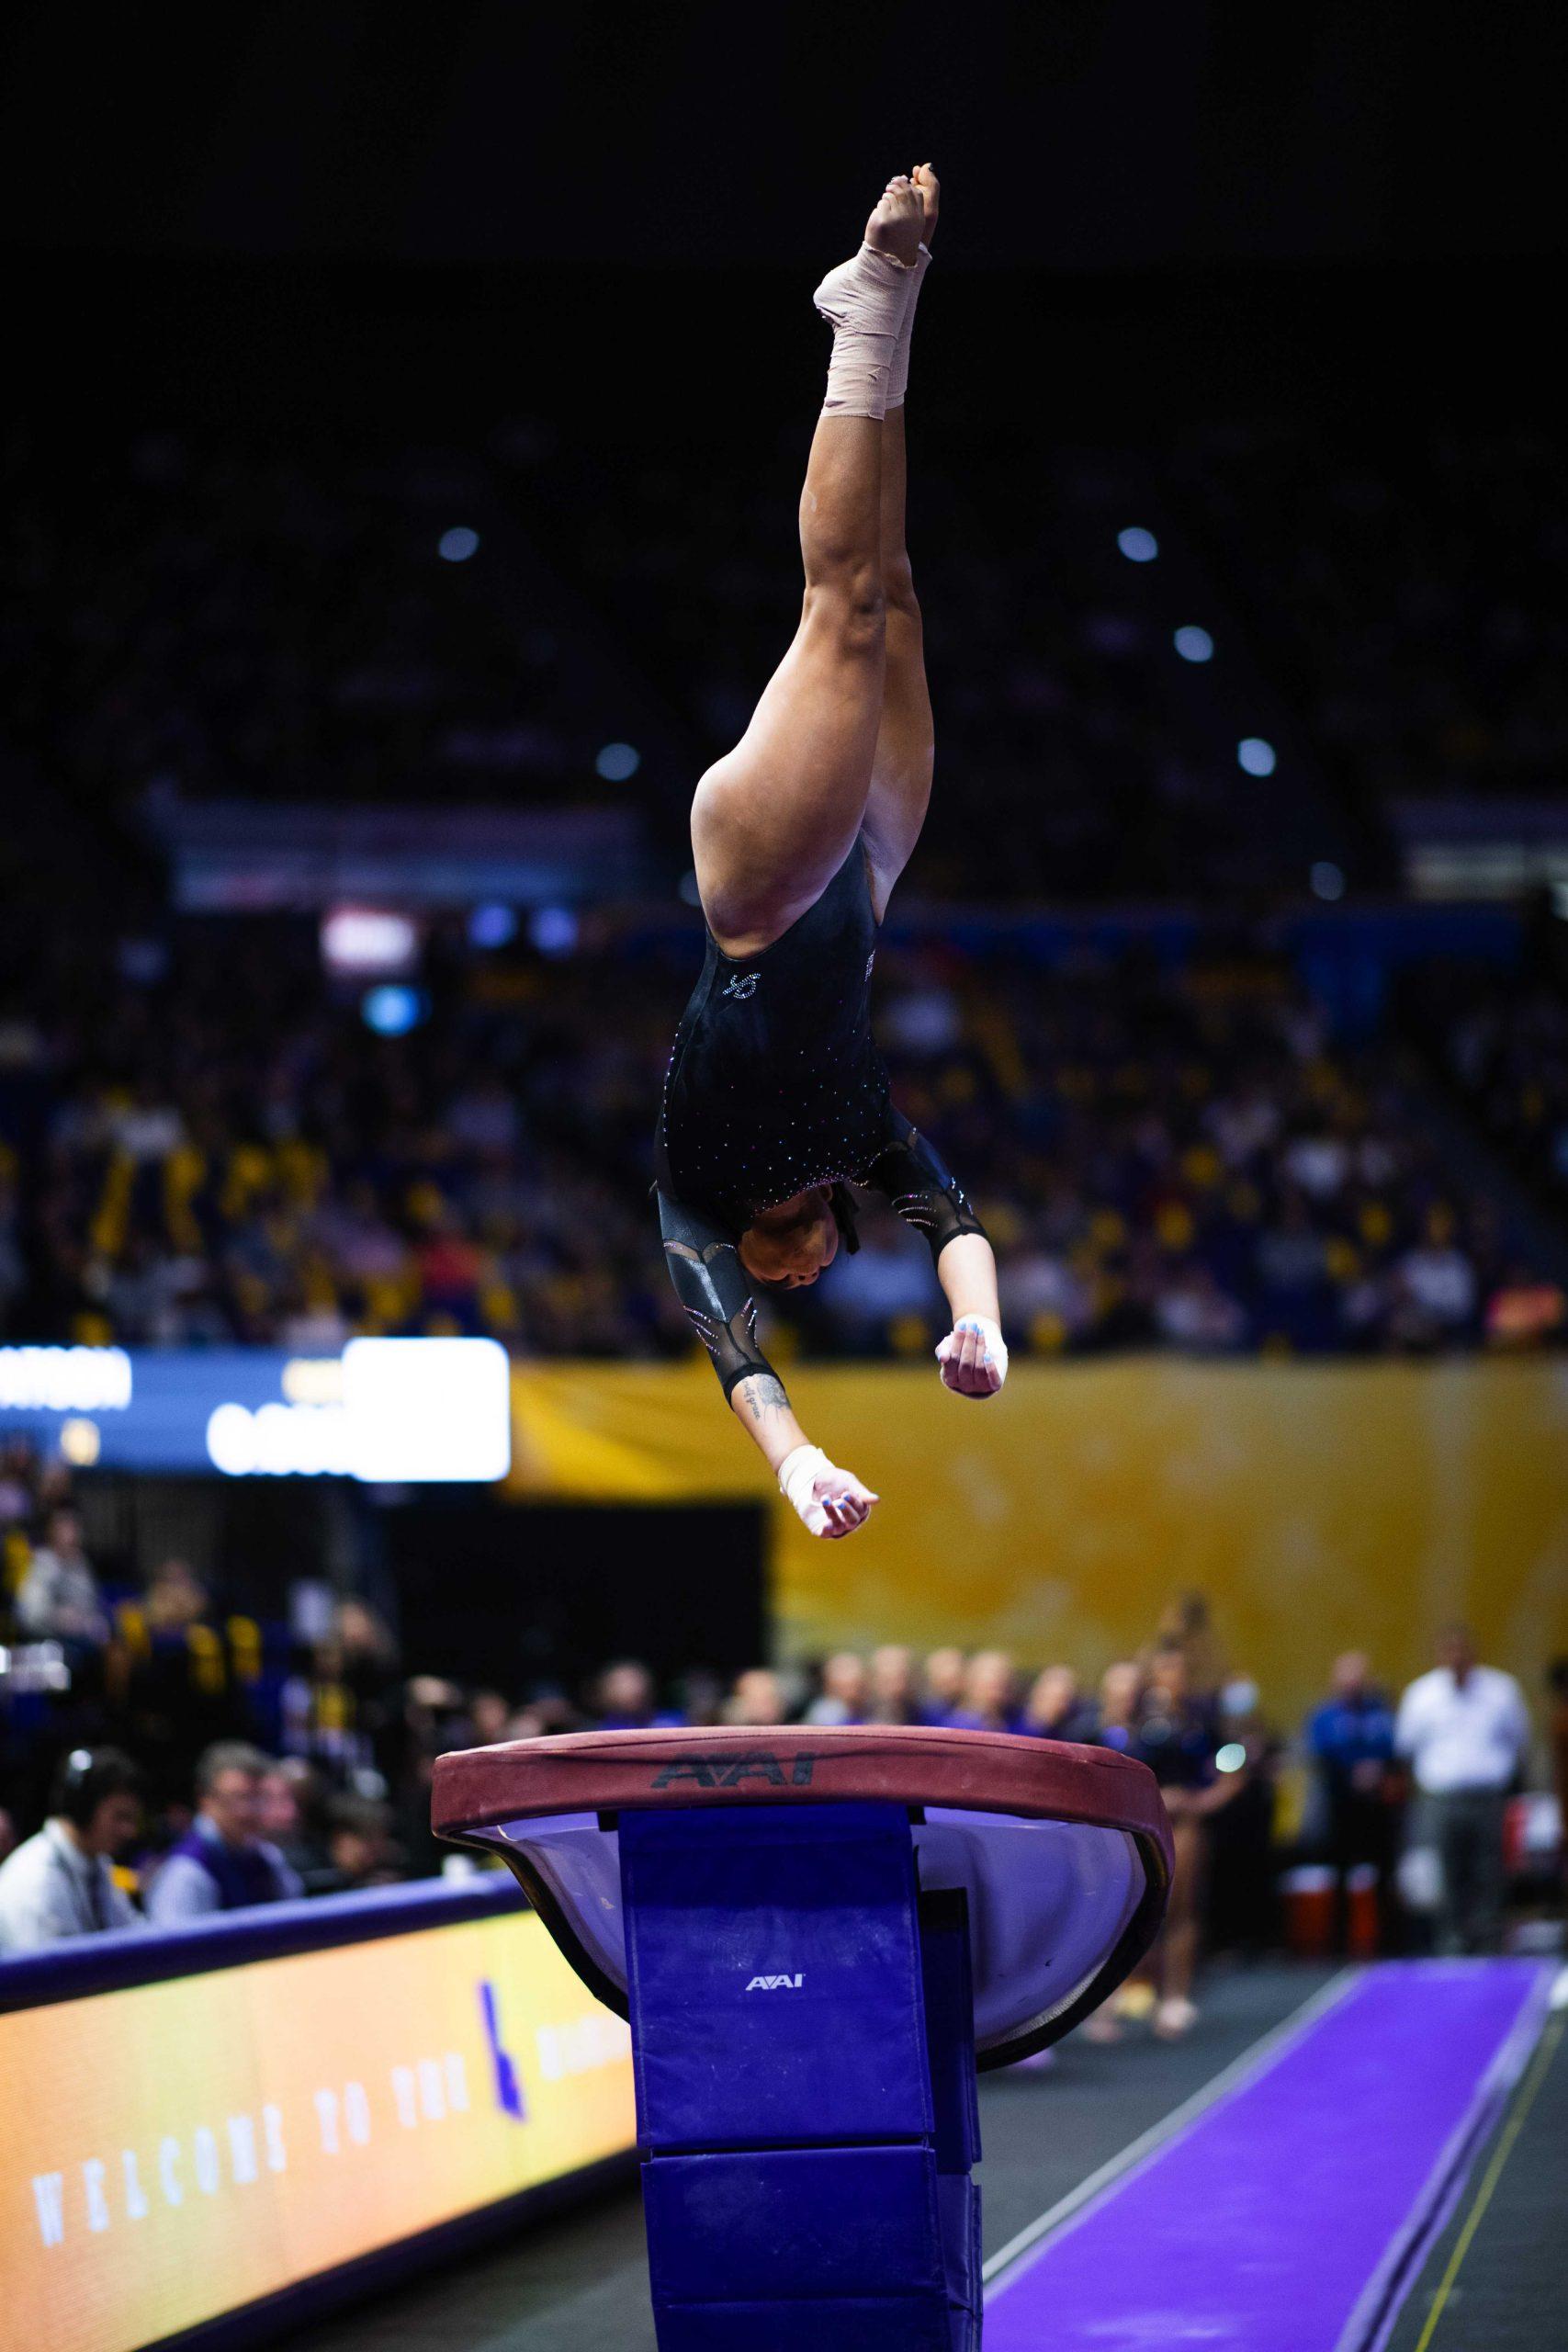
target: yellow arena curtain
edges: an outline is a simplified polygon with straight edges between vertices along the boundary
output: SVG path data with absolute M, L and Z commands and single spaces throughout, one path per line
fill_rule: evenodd
M 1490 1657 L 1519 1674 L 1534 1700 L 1546 1658 L 1568 1651 L 1568 1366 L 1558 1361 L 1210 1365 L 1165 1358 L 1063 1365 L 1018 1364 L 995 1405 L 953 1399 L 926 1367 L 792 1367 L 790 1391 L 808 1431 L 883 1495 L 869 1528 L 843 1544 L 807 1538 L 722 1406 L 706 1365 L 520 1365 L 514 1374 L 514 1492 L 531 1498 L 681 1501 L 755 1496 L 773 1511 L 773 1600 L 783 1651 L 798 1656 L 882 1640 L 1005 1645 L 1031 1662 L 1064 1658 L 1087 1675 L 1143 1643 L 1177 1589 L 1206 1591 L 1231 1665 L 1258 1675 L 1273 1710 L 1287 1716 L 1314 1695 L 1337 1648 L 1367 1646 L 1384 1678 L 1400 1679 L 1427 1663 L 1432 1631 L 1449 1616 L 1468 1617 Z

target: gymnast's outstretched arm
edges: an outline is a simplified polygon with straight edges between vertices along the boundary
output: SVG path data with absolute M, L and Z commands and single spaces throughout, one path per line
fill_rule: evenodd
M 677 1295 L 709 1353 L 733 1413 L 758 1447 L 809 1532 L 829 1539 L 849 1534 L 863 1523 L 878 1497 L 852 1474 L 840 1469 L 806 1437 L 781 1381 L 755 1341 L 756 1306 L 751 1284 L 732 1238 L 714 1222 L 660 1190 L 658 1199 L 666 1261 Z
M 869 1174 L 868 1182 L 886 1196 L 899 1216 L 926 1234 L 937 1276 L 953 1316 L 953 1328 L 935 1351 L 943 1384 L 958 1395 L 982 1399 L 998 1394 L 1007 1376 L 1008 1352 L 1000 1328 L 996 1267 L 991 1244 L 970 1201 L 932 1147 L 895 1108 L 888 1106 L 888 1142 Z

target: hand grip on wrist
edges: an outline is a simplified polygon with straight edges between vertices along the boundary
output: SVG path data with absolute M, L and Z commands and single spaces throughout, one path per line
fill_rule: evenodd
M 840 1471 L 818 1447 L 805 1442 L 793 1450 L 779 1465 L 777 1476 L 780 1488 L 811 1534 L 819 1536 L 840 1532 L 833 1524 L 827 1499 L 816 1494 L 817 1483 L 825 1478 L 843 1481 L 846 1488 L 854 1484 L 848 1474 Z

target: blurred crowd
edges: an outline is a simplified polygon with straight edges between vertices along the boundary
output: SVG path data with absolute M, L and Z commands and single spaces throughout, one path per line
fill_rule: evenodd
M 515 417 L 457 450 L 366 428 L 351 446 L 291 416 L 286 431 L 217 437 L 169 427 L 56 450 L 46 429 L 15 433 L 6 448 L 7 752 L 79 804 L 237 796 L 317 801 L 626 797 L 627 782 L 661 847 L 679 850 L 691 782 L 742 729 L 798 616 L 795 514 L 807 424 L 734 447 L 579 434 L 570 422 Z M 910 526 L 939 717 L 942 779 L 921 856 L 923 888 L 945 897 L 1107 899 L 1295 890 L 1307 879 L 1276 801 L 1304 787 L 1290 776 L 1262 798 L 1234 754 L 1261 718 L 1228 655 L 1244 631 L 1255 672 L 1304 722 L 1369 839 L 1404 797 L 1552 790 L 1568 747 L 1562 582 L 1568 521 L 1560 454 L 1529 433 L 1421 432 L 1404 415 L 1391 433 L 1235 422 L 1132 452 L 965 435 L 950 447 L 917 416 Z M 1176 612 L 1152 521 L 1184 544 L 1179 595 L 1224 599 L 1212 610 Z M 609 775 L 595 766 L 606 739 L 650 729 L 642 763 Z M 1219 630 L 1217 657 L 1173 650 L 1179 621 Z
M 94 798 L 107 808 L 213 797 L 323 802 L 487 798 L 522 789 L 558 798 L 602 791 L 592 763 L 604 737 L 603 657 L 592 631 L 485 549 L 498 505 L 497 464 L 481 454 L 378 442 L 370 432 L 354 447 L 310 447 L 302 436 L 216 444 L 177 431 L 152 431 L 93 454 L 17 433 L 7 447 L 7 529 L 0 544 L 6 590 L 7 753 L 32 762 L 69 802 Z
M 134 1344 L 269 1343 L 324 1353 L 355 1332 L 490 1332 L 521 1353 L 645 1356 L 687 1352 L 692 1337 L 670 1294 L 649 1206 L 651 1110 L 696 953 L 694 938 L 584 926 L 567 949 L 474 949 L 456 925 L 426 944 L 427 1018 L 400 1036 L 373 1035 L 358 998 L 323 975 L 312 925 L 186 925 L 141 960 L 75 953 L 31 980 L 0 1043 L 0 1337 Z M 1156 1345 L 1200 1352 L 1432 1350 L 1559 1340 L 1568 1329 L 1568 1302 L 1483 1183 L 1438 1141 L 1419 1066 L 1390 1030 L 1348 1044 L 1287 961 L 1243 941 L 1211 938 L 1168 956 L 1132 942 L 963 944 L 937 934 L 918 944 L 890 940 L 878 962 L 878 1025 L 902 1108 L 934 1138 L 980 1206 L 998 1251 L 1011 1344 L 1043 1354 Z M 928 1258 L 919 1239 L 873 1206 L 827 1283 L 775 1308 L 772 1351 L 922 1356 L 937 1335 Z M 1540 1024 L 1543 1087 L 1557 1083 Z
M 6 771 L 18 799 L 123 842 L 139 811 L 218 796 L 339 801 L 634 800 L 663 864 L 685 863 L 684 810 L 694 776 L 737 737 L 795 620 L 795 441 L 730 454 L 625 440 L 580 447 L 570 425 L 514 420 L 462 454 L 369 433 L 353 448 L 303 431 L 227 440 L 169 429 L 57 451 L 42 429 L 8 444 Z M 152 919 L 144 935 L 99 937 L 71 904 L 23 904 L 0 954 L 0 1337 L 333 1347 L 352 1331 L 488 1330 L 525 1351 L 650 1355 L 685 1348 L 647 1216 L 649 1111 L 696 952 L 560 909 L 547 946 L 470 951 L 458 921 L 434 926 L 408 1034 L 372 1036 L 355 989 L 324 979 L 309 923 Z M 914 533 L 942 742 L 938 791 L 912 885 L 935 900 L 1181 899 L 1252 909 L 1302 890 L 1299 775 L 1259 781 L 1236 766 L 1238 666 L 1174 646 L 1170 615 L 1205 582 L 1246 616 L 1250 658 L 1307 721 L 1364 833 L 1402 793 L 1547 785 L 1568 746 L 1559 596 L 1568 521 L 1553 453 L 1526 436 L 1305 434 L 1280 426 L 1213 429 L 1163 454 L 1007 447 L 919 452 Z M 1422 1081 L 1388 1032 L 1347 1049 L 1297 977 L 1234 940 L 1161 966 L 1113 944 L 1041 963 L 952 920 L 879 964 L 878 1018 L 905 1109 L 939 1141 L 994 1228 L 1016 1342 L 1044 1352 L 1156 1344 L 1205 1351 L 1515 1346 L 1562 1337 L 1568 1312 L 1558 1278 L 1429 1136 Z M 1561 1197 L 1568 1155 L 1568 1064 L 1560 990 L 1523 987 L 1452 1002 L 1438 1046 L 1477 1128 Z M 773 1351 L 923 1352 L 931 1342 L 931 1288 L 919 1249 L 868 1217 L 863 1249 L 789 1313 Z M 610 775 L 601 740 L 648 721 L 645 758 Z
M 1446 1066 L 1490 1138 L 1560 1216 L 1568 1211 L 1568 996 L 1545 975 L 1512 985 L 1471 986 L 1452 1007 L 1445 1041 Z
M 1517 429 L 1418 431 L 1402 417 L 1384 433 L 1280 426 L 1212 426 L 1179 449 L 1171 467 L 1183 516 L 1235 580 L 1274 672 L 1297 699 L 1319 747 L 1346 764 L 1372 810 L 1404 798 L 1559 796 L 1568 749 L 1568 622 L 1561 586 L 1568 555 L 1568 498 L 1561 452 L 1551 438 Z
M 655 852 L 683 856 L 686 805 L 701 767 L 735 741 L 795 627 L 800 595 L 795 517 L 806 424 L 766 452 L 614 443 L 536 419 L 513 420 L 460 451 L 366 432 L 350 447 L 291 417 L 287 433 L 218 439 L 184 430 L 148 430 L 90 453 L 17 431 L 6 450 L 9 529 L 0 540 L 11 691 L 5 752 L 69 800 L 122 815 L 221 797 L 321 803 L 592 799 L 621 807 L 631 791 Z M 1235 768 L 1230 713 L 1191 709 L 1156 596 L 1116 541 L 1140 503 L 1139 466 L 1108 454 L 979 451 L 966 440 L 961 468 L 930 447 L 919 452 L 916 542 L 949 789 L 938 795 L 921 865 L 926 888 L 959 896 L 1099 898 L 1288 883 L 1272 834 L 1247 820 L 1253 792 Z M 606 771 L 599 754 L 629 733 L 637 759 Z M 967 778 L 983 779 L 987 824 L 974 827 Z
M 1121 453 L 1020 442 L 1000 429 L 942 452 L 916 416 L 911 424 L 910 542 L 937 726 L 937 784 L 919 851 L 918 887 L 931 897 L 983 902 L 1189 897 L 1196 885 L 1243 899 L 1304 883 L 1274 827 L 1258 821 L 1257 791 L 1235 763 L 1235 682 L 1206 693 L 1172 645 L 1171 585 L 1120 546 L 1129 524 L 1137 548 L 1159 543 L 1139 526 L 1150 503 L 1149 465 Z M 797 434 L 726 464 L 708 450 L 559 446 L 531 484 L 531 514 L 559 564 L 676 703 L 701 767 L 733 746 L 798 622 L 797 511 L 804 437 Z
M 1175 2036 L 1192 2023 L 1194 1974 L 1203 1948 L 1259 1951 L 1301 1932 L 1281 1912 L 1288 1865 L 1315 1863 L 1330 1883 L 1321 1938 L 1338 1948 L 1489 1950 L 1500 1939 L 1506 1897 L 1532 1868 L 1549 1909 L 1561 1852 L 1550 1838 L 1508 1843 L 1508 1803 L 1532 1782 L 1568 1799 L 1568 1660 L 1552 1668 L 1540 1747 L 1520 1686 L 1483 1661 L 1461 1626 L 1443 1631 L 1435 1667 L 1394 1700 L 1359 1654 L 1336 1661 L 1323 1703 L 1295 1729 L 1272 1720 L 1258 1678 L 1227 1659 L 1201 1595 L 1181 1595 L 1135 1654 L 1104 1662 L 1028 1662 L 1002 1649 L 840 1652 L 810 1668 L 756 1666 L 726 1677 L 694 1667 L 663 1690 L 639 1660 L 615 1660 L 572 1684 L 545 1679 L 524 1690 L 458 1683 L 404 1660 L 389 1626 L 367 1601 L 309 1588 L 311 1608 L 276 1626 L 234 1612 L 189 1562 L 165 1558 L 136 1590 L 112 1588 L 96 1571 L 65 1475 L 12 1449 L 0 1464 L 0 1953 L 146 1919 L 157 1927 L 262 1902 L 365 1889 L 463 1866 L 434 1842 L 428 1819 L 434 1758 L 445 1750 L 594 1727 L 925 1724 L 1105 1746 L 1149 1765 L 1172 1820 L 1178 1867 L 1168 1925 L 1153 1961 L 1094 2030 L 1113 2036 L 1130 2017 Z

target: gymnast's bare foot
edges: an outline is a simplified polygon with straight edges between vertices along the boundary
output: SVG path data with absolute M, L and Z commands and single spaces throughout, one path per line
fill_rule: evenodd
M 917 259 L 924 221 L 923 201 L 908 176 L 899 175 L 888 182 L 884 196 L 871 214 L 864 233 L 865 243 L 909 267 Z
M 930 162 L 915 166 L 910 175 L 910 182 L 920 198 L 924 215 L 921 241 L 930 248 L 935 229 L 940 205 L 940 187 Z

